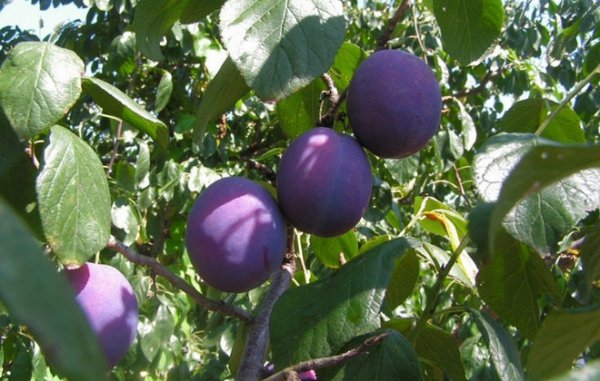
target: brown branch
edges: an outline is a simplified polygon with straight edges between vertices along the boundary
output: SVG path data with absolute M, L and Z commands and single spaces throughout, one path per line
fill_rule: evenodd
M 222 301 L 218 301 L 207 298 L 191 285 L 187 282 L 173 273 L 161 264 L 154 258 L 141 255 L 131 248 L 118 241 L 115 237 L 111 236 L 107 245 L 108 248 L 120 253 L 130 261 L 136 264 L 149 267 L 156 275 L 162 276 L 170 282 L 172 286 L 184 292 L 194 300 L 199 305 L 209 310 L 219 312 L 225 315 L 237 318 L 243 321 L 248 322 L 252 321 L 252 316 L 248 311 L 226 303 Z
M 442 97 L 442 102 L 448 102 L 454 99 L 466 97 L 478 94 L 484 91 L 486 87 L 487 83 L 501 75 L 504 70 L 500 69 L 494 72 L 487 72 L 485 76 L 481 79 L 480 83 L 476 87 L 469 89 L 459 91 L 449 96 Z
M 264 381 L 286 381 L 290 375 L 294 375 L 298 373 L 305 372 L 311 370 L 317 370 L 322 368 L 340 365 L 362 354 L 368 353 L 369 349 L 381 343 L 388 337 L 388 333 L 384 333 L 367 339 L 358 346 L 341 354 L 332 356 L 309 360 L 284 369 L 263 380 Z
M 342 103 L 345 98 L 345 91 L 340 95 L 338 90 L 332 78 L 328 73 L 324 73 L 321 77 L 327 88 L 324 93 L 329 101 L 329 110 L 323 115 L 319 114 L 319 125 L 321 126 L 332 127 L 334 123 L 337 116 L 337 112 Z
M 389 21 L 384 31 L 377 41 L 377 50 L 385 49 L 397 25 L 404 16 L 410 5 L 408 0 L 403 0 L 401 4 L 398 8 L 393 16 Z
M 288 228 L 288 253 L 280 269 L 273 275 L 271 286 L 262 300 L 255 317 L 249 324 L 246 338 L 246 342 L 241 361 L 236 378 L 237 381 L 256 380 L 261 378 L 263 370 L 263 365 L 266 355 L 269 343 L 269 324 L 272 310 L 276 302 L 284 292 L 288 289 L 295 270 L 294 245 L 294 233 L 293 228 Z

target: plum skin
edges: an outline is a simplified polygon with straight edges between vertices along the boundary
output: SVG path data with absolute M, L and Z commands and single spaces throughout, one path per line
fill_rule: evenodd
M 119 362 L 127 353 L 135 338 L 137 325 L 139 317 L 138 304 L 132 286 L 121 272 L 109 265 L 86 263 L 79 267 L 65 270 L 65 274 L 76 294 L 76 299 L 88 320 L 93 331 L 99 339 L 100 345 L 107 359 L 108 364 L 111 368 Z
M 286 229 L 285 222 L 276 201 L 265 188 L 251 180 L 241 177 L 229 177 L 218 180 L 205 189 L 196 200 L 189 214 L 186 232 L 186 246 L 191 261 L 200 277 L 209 285 L 219 290 L 227 292 L 244 292 L 257 287 L 266 281 L 282 262 L 286 247 Z
M 279 202 L 284 215 L 292 225 L 304 232 L 324 237 L 330 237 L 342 234 L 353 228 L 363 216 L 370 200 L 372 185 L 372 175 L 370 165 L 365 152 L 354 138 L 324 127 L 318 127 L 312 129 L 295 139 L 282 156 L 277 176 L 277 190 Z
M 349 119 L 353 131 L 358 141 L 375 155 L 386 158 L 400 158 L 412 155 L 422 149 L 435 134 L 440 124 L 442 103 L 439 85 L 433 72 L 425 62 L 410 53 L 398 50 L 382 50 L 373 54 L 359 65 L 351 81 L 348 92 L 347 105 Z

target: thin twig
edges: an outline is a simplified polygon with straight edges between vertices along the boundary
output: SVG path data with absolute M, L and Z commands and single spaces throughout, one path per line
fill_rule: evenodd
M 243 321 L 248 322 L 252 321 L 252 316 L 248 311 L 226 303 L 222 301 L 218 301 L 207 298 L 191 285 L 187 282 L 173 273 L 161 264 L 154 258 L 141 255 L 131 248 L 116 239 L 115 237 L 111 236 L 107 245 L 108 248 L 120 253 L 130 261 L 136 264 L 149 267 L 156 275 L 164 276 L 174 287 L 184 292 L 194 300 L 199 305 L 209 310 L 221 313 L 228 316 L 234 317 Z
M 415 342 L 428 321 L 435 313 L 441 289 L 444 282 L 448 275 L 467 245 L 470 241 L 469 236 L 465 235 L 457 248 L 453 251 L 451 256 L 447 263 L 439 270 L 436 281 L 427 296 L 427 303 L 425 308 L 415 327 L 410 333 L 408 337 L 411 342 Z
M 117 155 L 119 145 L 119 141 L 121 137 L 122 131 L 123 121 L 119 119 L 118 121 L 116 134 L 114 138 L 113 147 L 111 153 L 111 157 L 106 169 L 106 176 L 110 175 L 113 166 Z
M 409 7 L 409 0 L 403 0 L 401 4 L 398 8 L 393 16 L 387 24 L 386 28 L 382 34 L 378 39 L 377 44 L 377 50 L 385 49 L 397 25 L 404 16 Z
M 269 324 L 272 310 L 276 302 L 289 287 L 291 280 L 296 269 L 295 263 L 294 246 L 294 239 L 295 233 L 293 227 L 288 227 L 288 252 L 285 259 L 280 268 L 272 277 L 271 281 L 271 285 L 263 299 L 254 318 L 249 324 L 245 347 L 242 355 L 242 359 L 236 377 L 237 381 L 257 380 L 261 378 L 263 370 L 263 364 L 266 356 L 269 343 Z
M 263 380 L 264 381 L 285 381 L 290 374 L 305 372 L 311 370 L 316 370 L 328 367 L 340 365 L 360 355 L 367 353 L 373 347 L 381 343 L 388 337 L 387 332 L 367 339 L 358 346 L 341 354 L 332 356 L 309 360 L 284 369 Z
M 598 64 L 592 72 L 583 80 L 576 85 L 552 112 L 541 124 L 539 128 L 536 130 L 535 135 L 540 136 L 548 126 L 556 117 L 565 106 L 592 80 L 595 75 L 600 73 L 600 64 Z
M 487 83 L 501 75 L 505 69 L 500 69 L 494 72 L 487 72 L 485 76 L 481 80 L 477 86 L 470 89 L 466 89 L 455 93 L 449 96 L 442 97 L 442 102 L 448 102 L 454 99 L 466 97 L 478 94 L 484 91 L 486 87 Z

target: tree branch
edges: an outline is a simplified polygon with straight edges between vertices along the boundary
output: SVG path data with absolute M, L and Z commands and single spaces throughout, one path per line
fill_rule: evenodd
M 395 13 L 389 21 L 384 31 L 377 41 L 377 50 L 385 49 L 397 25 L 404 16 L 410 5 L 408 0 L 403 0 L 399 7 L 397 9 Z
M 267 352 L 269 341 L 269 323 L 272 310 L 276 302 L 279 298 L 288 288 L 295 270 L 294 245 L 294 235 L 293 228 L 289 228 L 288 233 L 288 254 L 281 267 L 273 276 L 271 286 L 262 300 L 255 317 L 250 323 L 248 327 L 248 332 L 240 366 L 235 379 L 239 381 L 258 380 L 262 377 L 263 365 Z
M 324 73 L 321 77 L 327 88 L 327 89 L 324 93 L 327 97 L 330 103 L 329 110 L 323 115 L 319 115 L 319 125 L 323 126 L 332 127 L 334 123 L 337 116 L 337 113 L 346 96 L 345 90 L 340 96 L 340 94 L 332 78 L 328 73 Z
M 207 298 L 186 281 L 173 273 L 161 264 L 154 258 L 141 255 L 131 248 L 118 241 L 115 237 L 111 236 L 107 245 L 108 248 L 120 253 L 130 261 L 136 264 L 149 267 L 156 274 L 164 277 L 176 288 L 184 292 L 194 300 L 199 305 L 209 310 L 221 313 L 228 316 L 234 317 L 243 321 L 248 322 L 252 321 L 252 316 L 248 311 L 226 303 L 222 301 L 218 301 Z
M 263 380 L 264 381 L 285 381 L 291 375 L 311 370 L 317 370 L 322 368 L 340 365 L 362 354 L 368 353 L 369 349 L 381 343 L 388 337 L 387 332 L 367 339 L 358 346 L 348 351 L 341 354 L 332 356 L 309 360 L 284 369 Z
M 459 98 L 466 97 L 478 94 L 484 91 L 487 83 L 501 75 L 504 70 L 500 69 L 494 72 L 487 72 L 485 76 L 481 80 L 479 84 L 476 87 L 459 91 L 449 96 L 442 97 L 442 102 L 448 102 L 454 99 Z

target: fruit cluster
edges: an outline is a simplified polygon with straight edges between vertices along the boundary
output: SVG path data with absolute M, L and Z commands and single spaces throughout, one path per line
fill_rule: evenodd
M 295 139 L 282 156 L 276 180 L 277 202 L 266 189 L 250 180 L 239 177 L 224 178 L 210 185 L 197 199 L 189 215 L 186 236 L 187 249 L 192 262 L 200 276 L 206 283 L 219 290 L 230 292 L 245 292 L 265 282 L 282 262 L 286 247 L 286 221 L 300 231 L 323 237 L 337 236 L 353 228 L 365 213 L 371 196 L 372 178 L 370 163 L 363 147 L 378 156 L 386 158 L 401 158 L 414 154 L 423 148 L 436 132 L 440 122 L 442 105 L 440 89 L 435 76 L 427 64 L 412 54 L 397 50 L 387 50 L 374 53 L 357 68 L 348 90 L 347 105 L 349 119 L 355 138 L 324 127 L 316 127 Z

